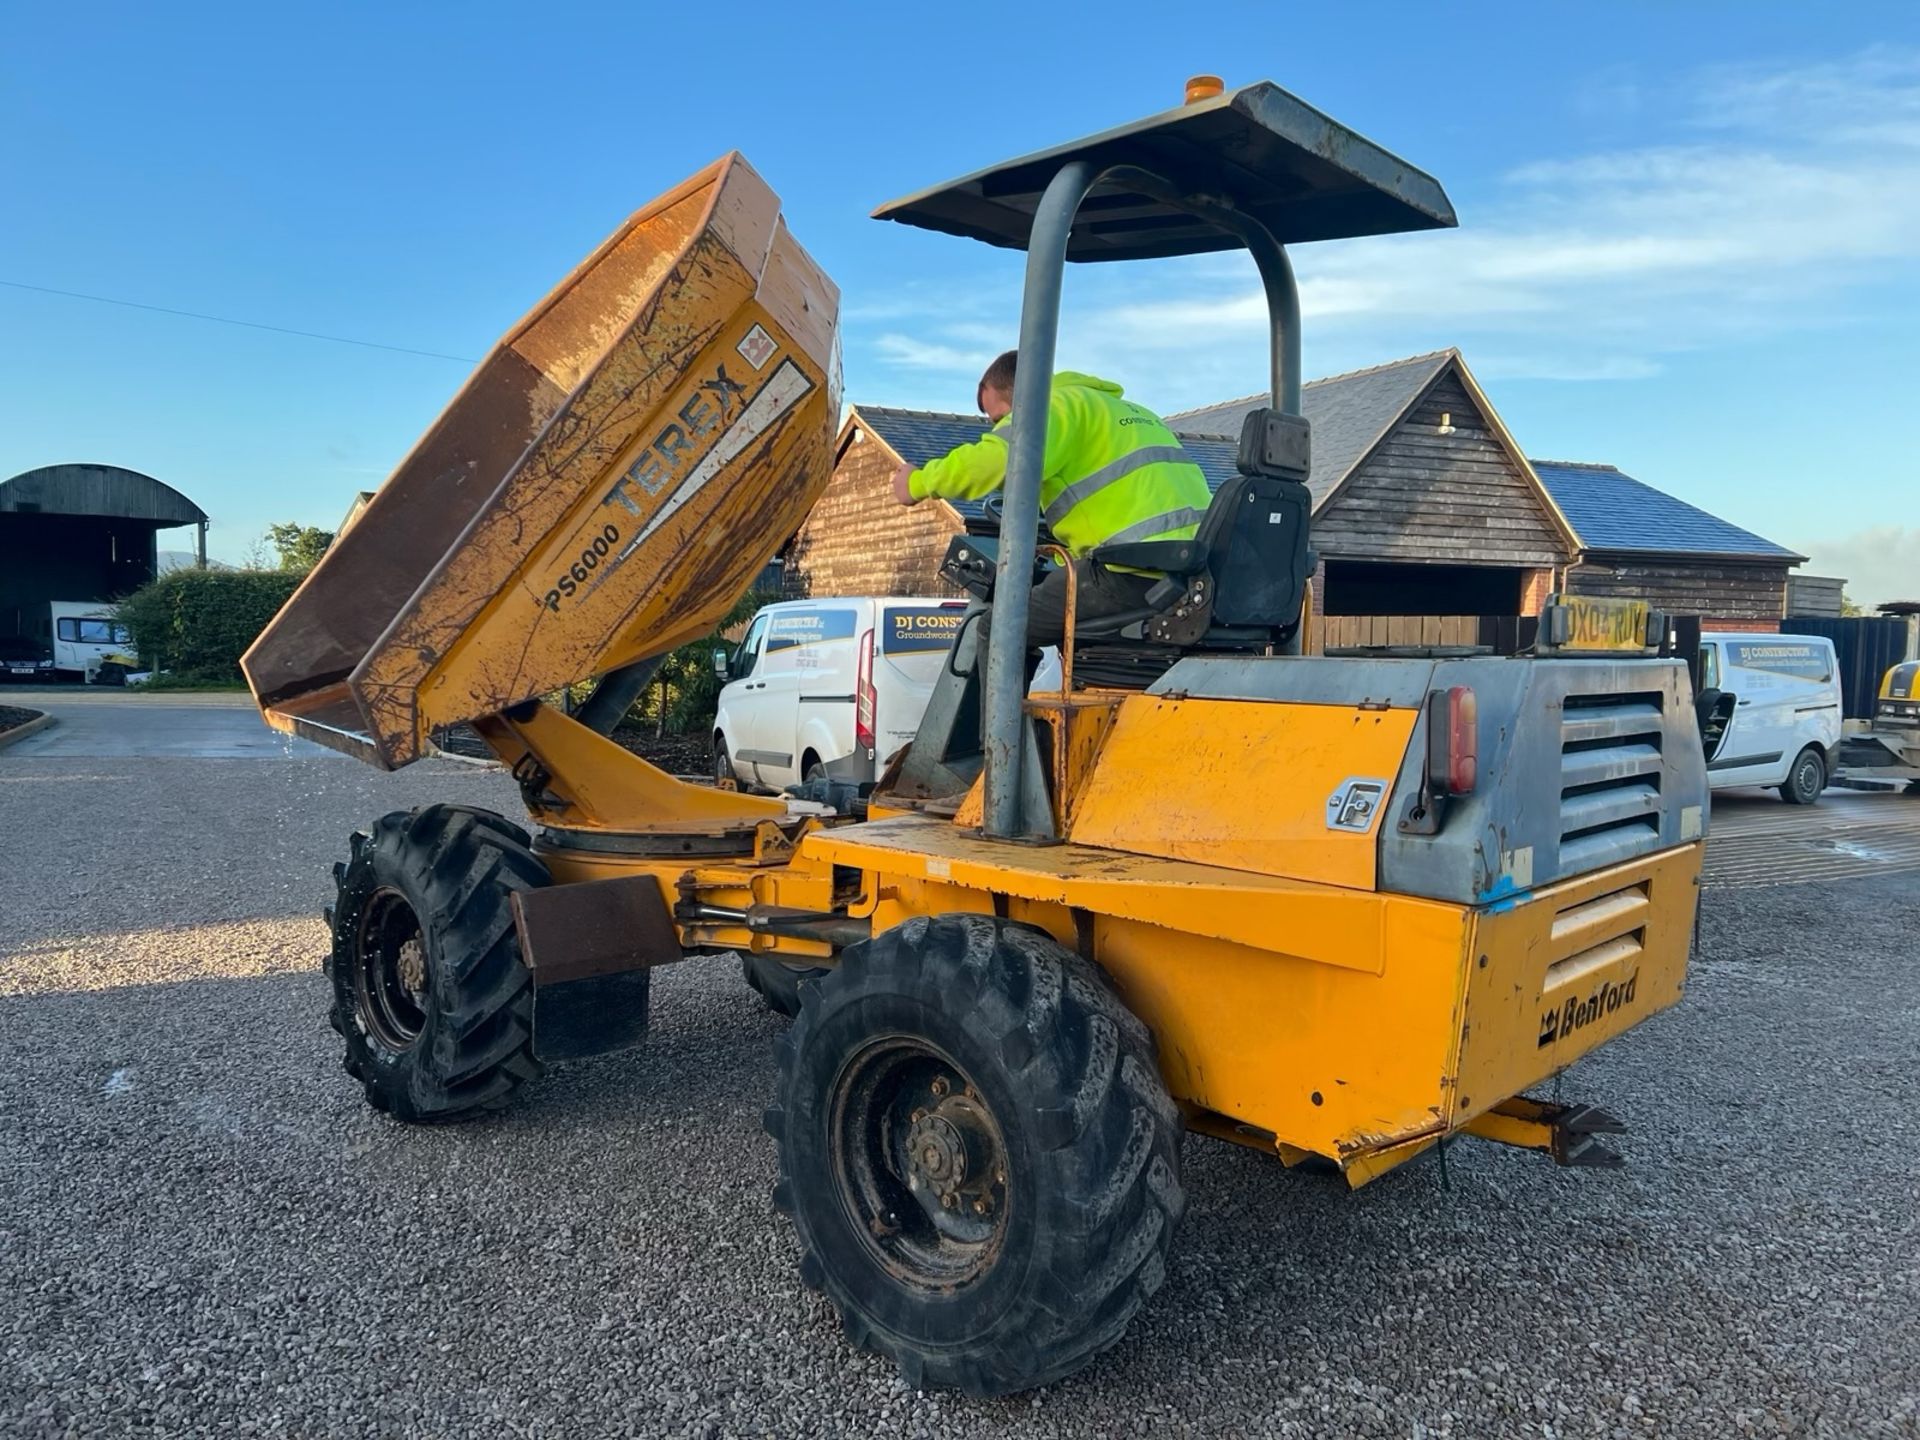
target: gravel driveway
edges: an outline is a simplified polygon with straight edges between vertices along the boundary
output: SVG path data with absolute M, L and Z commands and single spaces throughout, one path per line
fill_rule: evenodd
M 798 1285 L 789 1229 L 769 1211 L 774 1152 L 759 1128 L 778 1026 L 721 960 L 675 966 L 656 980 L 653 1030 L 641 1051 L 558 1069 L 504 1116 L 450 1129 L 407 1130 L 363 1108 L 323 1020 L 321 907 L 348 828 L 384 809 L 448 798 L 515 809 L 500 775 L 434 761 L 390 777 L 336 759 L 0 758 L 0 1434 L 1113 1436 L 1120 1435 L 1920 1435 L 1920 1127 L 1912 1097 L 1920 1030 L 1914 982 L 1920 905 L 1912 875 L 1708 893 L 1702 952 L 1687 1002 L 1580 1067 L 1566 1088 L 1629 1119 L 1625 1172 L 1563 1172 L 1531 1157 L 1467 1141 L 1355 1194 L 1216 1141 L 1187 1140 L 1188 1213 L 1168 1283 L 1119 1348 L 1076 1378 L 1039 1394 L 990 1403 L 906 1392 L 884 1363 L 848 1351 L 825 1305 Z

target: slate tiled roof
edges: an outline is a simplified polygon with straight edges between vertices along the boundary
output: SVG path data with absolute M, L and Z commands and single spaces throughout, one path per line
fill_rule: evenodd
M 1560 461 L 1532 460 L 1532 466 L 1587 550 L 1700 555 L 1705 554 L 1776 559 L 1799 563 L 1807 558 L 1628 476 L 1613 466 Z
M 1528 462 L 1585 550 L 1660 554 L 1717 555 L 1802 562 L 1806 558 L 1604 465 L 1537 460 Z M 1310 485 L 1317 506 L 1335 491 L 1450 364 L 1461 360 L 1458 350 L 1448 349 L 1310 382 L 1302 388 L 1302 408 L 1312 425 L 1313 464 Z M 982 417 L 857 405 L 854 414 L 908 464 L 918 465 L 976 439 L 989 428 Z M 1270 402 L 1264 393 L 1165 417 L 1215 489 L 1233 474 L 1238 433 L 1246 413 Z M 958 502 L 954 507 L 966 518 L 978 518 L 978 502 Z
M 1302 388 L 1302 411 L 1312 426 L 1312 464 L 1309 485 L 1317 506 L 1341 485 L 1381 438 L 1408 411 L 1447 365 L 1459 357 L 1451 348 L 1310 382 Z M 1237 437 L 1246 413 L 1271 403 L 1269 394 L 1263 393 L 1169 416 L 1167 422 L 1180 432 Z
M 958 446 L 978 440 L 990 428 L 984 417 L 858 405 L 853 407 L 854 420 L 872 431 L 905 463 L 918 467 Z M 1205 474 L 1210 490 L 1215 490 L 1236 472 L 1237 428 L 1233 440 L 1189 434 L 1180 427 L 1173 427 L 1182 444 Z M 980 501 L 948 501 L 966 519 L 979 519 L 982 513 Z

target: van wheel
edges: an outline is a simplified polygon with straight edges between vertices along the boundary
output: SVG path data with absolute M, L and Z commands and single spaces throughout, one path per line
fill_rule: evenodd
M 803 782 L 808 783 L 829 778 L 824 764 L 814 752 L 808 751 L 803 755 L 801 767 L 801 778 Z
M 1785 783 L 1780 786 L 1781 797 L 1789 804 L 1805 806 L 1817 803 L 1827 783 L 1827 766 L 1823 756 L 1817 747 L 1809 746 L 1802 751 L 1796 759 Z
M 736 790 L 740 788 L 724 738 L 716 732 L 713 743 L 713 773 L 716 786 L 722 789 Z
M 802 1011 L 781 1043 L 781 1092 L 764 1120 L 781 1160 L 773 1204 L 793 1218 L 801 1250 L 800 1279 L 836 1305 L 851 1344 L 893 1358 L 909 1390 L 948 1385 L 975 1395 L 1002 1395 L 1060 1379 L 1115 1344 L 1166 1276 L 1168 1250 L 1186 1202 L 1179 1178 L 1180 1116 L 1157 1070 L 1152 1037 L 1094 964 L 1035 930 L 978 914 L 918 917 L 848 950 L 834 973 L 802 990 Z

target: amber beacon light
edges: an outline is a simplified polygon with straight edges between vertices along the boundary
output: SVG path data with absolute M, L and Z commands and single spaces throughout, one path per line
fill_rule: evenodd
M 1217 97 L 1223 93 L 1224 83 L 1221 77 L 1212 75 L 1195 75 L 1186 81 L 1184 103 L 1189 105 Z

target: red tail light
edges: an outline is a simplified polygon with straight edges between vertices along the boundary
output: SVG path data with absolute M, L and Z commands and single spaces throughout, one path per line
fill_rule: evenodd
M 1435 777 L 1446 794 L 1453 795 L 1472 794 L 1477 782 L 1477 696 L 1469 686 L 1453 686 L 1445 693 L 1444 764 L 1434 769 Z
M 863 632 L 859 644 L 856 693 L 856 746 L 870 754 L 876 747 L 875 729 L 876 699 L 872 676 L 873 669 L 874 632 L 870 629 Z

